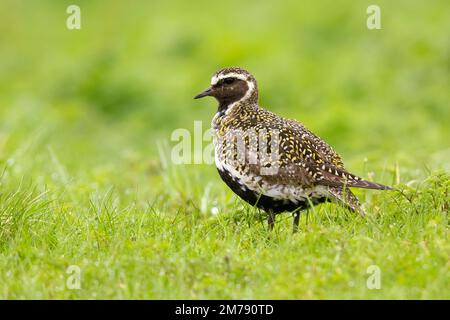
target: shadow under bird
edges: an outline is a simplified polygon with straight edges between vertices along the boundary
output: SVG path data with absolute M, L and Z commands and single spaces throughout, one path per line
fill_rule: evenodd
M 224 68 L 215 73 L 212 78 L 210 87 L 194 97 L 196 99 L 208 96 L 214 97 L 219 103 L 217 111 L 212 121 L 212 130 L 215 148 L 215 163 L 222 180 L 241 198 L 250 204 L 266 211 L 268 215 L 269 228 L 273 229 L 276 214 L 284 212 L 292 212 L 294 218 L 293 227 L 295 233 L 298 229 L 300 211 L 327 201 L 336 202 L 355 212 L 365 215 L 357 197 L 351 192 L 350 187 L 385 190 L 391 190 L 388 186 L 368 181 L 348 172 L 344 167 L 341 157 L 325 142 L 297 121 L 283 118 L 258 106 L 258 89 L 256 79 L 246 70 L 239 68 Z

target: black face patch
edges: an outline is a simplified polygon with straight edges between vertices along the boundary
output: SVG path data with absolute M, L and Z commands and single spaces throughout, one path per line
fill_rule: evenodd
M 212 91 L 211 95 L 217 99 L 219 103 L 219 108 L 225 108 L 229 105 L 243 98 L 247 92 L 249 88 L 247 82 L 243 80 L 232 77 L 228 77 L 223 79 L 222 79 L 216 84 L 212 87 Z

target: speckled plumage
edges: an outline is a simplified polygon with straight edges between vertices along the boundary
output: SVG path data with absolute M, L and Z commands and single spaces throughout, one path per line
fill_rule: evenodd
M 347 187 L 355 187 L 377 189 L 390 189 L 385 186 L 364 180 L 346 171 L 341 158 L 331 147 L 297 121 L 283 118 L 258 106 L 258 90 L 255 78 L 245 70 L 238 68 L 226 68 L 217 72 L 212 79 L 211 87 L 196 97 L 213 96 L 219 101 L 218 110 L 211 123 L 216 150 L 216 165 L 221 177 L 236 194 L 249 203 L 267 211 L 273 223 L 273 214 L 289 211 L 299 211 L 326 201 L 334 201 L 344 205 L 354 211 L 364 213 L 356 197 Z M 294 229 L 298 219 L 298 215 L 294 222 Z

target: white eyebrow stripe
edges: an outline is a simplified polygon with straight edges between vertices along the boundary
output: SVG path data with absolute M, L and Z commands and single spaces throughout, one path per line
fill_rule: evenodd
M 247 79 L 247 78 L 244 74 L 234 73 L 226 73 L 228 74 L 224 74 L 214 75 L 211 80 L 211 85 L 215 85 L 216 84 L 222 79 L 232 77 L 248 82 Z

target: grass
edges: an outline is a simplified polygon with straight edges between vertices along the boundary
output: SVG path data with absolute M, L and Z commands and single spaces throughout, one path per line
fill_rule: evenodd
M 303 299 L 307 298 L 380 299 L 449 299 L 450 271 L 448 222 L 450 177 L 449 112 L 449 77 L 448 2 L 442 1 L 395 3 L 381 1 L 383 30 L 369 31 L 365 27 L 367 3 L 323 1 L 301 5 L 294 1 L 274 6 L 270 2 L 246 3 L 231 1 L 215 4 L 215 15 L 201 14 L 214 5 L 209 2 L 137 3 L 112 2 L 107 8 L 99 2 L 81 1 L 82 30 L 69 32 L 65 27 L 67 3 L 24 2 L 2 1 L 1 10 L 8 13 L 0 23 L 0 272 L 0 299 L 142 299 Z M 356 190 L 368 213 L 366 220 L 330 203 L 302 215 L 299 234 L 292 235 L 290 214 L 279 215 L 274 233 L 268 232 L 264 214 L 238 200 L 220 180 L 213 165 L 175 165 L 166 161 L 175 143 L 169 140 L 172 131 L 181 127 L 193 132 L 193 120 L 201 120 L 206 131 L 215 109 L 213 101 L 193 101 L 192 96 L 207 86 L 211 73 L 225 65 L 239 65 L 250 69 L 260 82 L 261 104 L 280 114 L 300 120 L 340 151 L 349 170 L 363 177 L 394 186 L 398 191 L 385 192 Z M 369 290 L 366 285 L 370 265 L 381 268 L 381 290 Z M 69 265 L 81 269 L 81 288 L 73 291 L 67 287 Z

